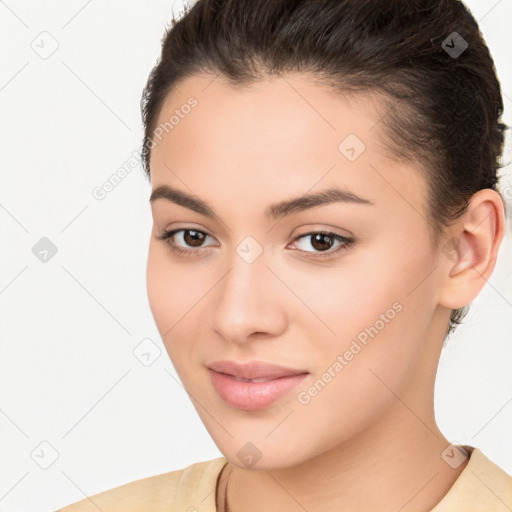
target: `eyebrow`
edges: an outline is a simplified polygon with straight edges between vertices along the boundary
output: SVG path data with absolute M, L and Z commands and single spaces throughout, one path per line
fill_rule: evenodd
M 264 213 L 267 218 L 277 220 L 289 215 L 304 211 L 317 206 L 330 204 L 336 202 L 353 203 L 373 205 L 374 203 L 355 194 L 349 191 L 336 188 L 330 188 L 320 192 L 301 196 L 288 200 L 272 204 L 266 209 Z M 214 210 L 208 203 L 184 192 L 166 185 L 159 185 L 152 192 L 149 200 L 150 204 L 159 199 L 163 199 L 192 210 L 200 214 L 210 218 L 216 217 Z

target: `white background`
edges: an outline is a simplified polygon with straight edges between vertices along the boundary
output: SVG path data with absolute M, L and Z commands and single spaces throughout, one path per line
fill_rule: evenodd
M 0 36 L 1 168 L 0 215 L 2 238 L 0 285 L 1 308 L 0 511 L 50 511 L 93 494 L 144 477 L 177 469 L 221 455 L 203 426 L 177 378 L 156 330 L 147 299 L 145 271 L 151 221 L 149 202 L 150 186 L 138 165 L 101 201 L 91 193 L 136 154 L 143 140 L 139 106 L 142 89 L 160 51 L 160 40 L 172 14 L 172 1 L 149 2 L 91 1 L 27 2 L 8 0 L 0 3 Z M 504 469 L 512 474 L 512 275 L 512 234 L 510 224 L 495 273 L 443 354 L 438 375 L 436 411 L 440 427 L 448 439 L 477 447 Z M 511 0 L 473 0 L 466 2 L 478 20 L 496 63 L 506 103 L 505 123 L 512 124 Z M 161 355 L 147 368 L 133 354 L 134 348 L 147 337 L 161 350 Z M 31 250 L 45 236 L 59 251 L 43 264 Z M 509 165 L 502 187 L 511 198 L 512 182 Z M 512 160 L 511 139 L 508 133 L 505 162 Z M 53 55 L 38 55 L 59 44 Z M 53 455 L 59 457 L 46 470 L 39 466 L 51 463 Z

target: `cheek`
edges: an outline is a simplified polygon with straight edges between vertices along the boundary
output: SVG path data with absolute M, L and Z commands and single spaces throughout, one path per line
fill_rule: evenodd
M 151 240 L 148 255 L 146 281 L 149 304 L 156 324 L 164 343 L 167 348 L 169 340 L 173 338 L 181 326 L 186 323 L 186 315 L 197 301 L 197 297 L 200 292 L 196 283 L 191 280 L 190 272 L 184 272 L 179 265 L 172 261 L 170 254 L 162 242 Z
M 207 295 L 218 279 L 217 275 L 210 273 L 206 277 L 198 265 L 195 269 L 194 264 L 186 261 L 180 262 L 173 257 L 163 242 L 151 240 L 148 255 L 146 280 L 148 299 L 155 323 L 171 360 L 182 379 L 187 379 L 183 372 L 195 370 L 191 367 L 201 359 L 201 345 L 200 340 L 206 336 L 200 331 L 205 327 L 200 319 L 204 318 L 205 308 L 209 307 Z
M 399 279 L 377 280 L 377 275 L 372 275 L 375 279 L 374 286 L 349 282 L 353 286 L 351 294 L 333 293 L 339 307 L 331 310 L 332 304 L 326 301 L 318 312 L 336 332 L 336 336 L 315 338 L 318 342 L 311 356 L 313 374 L 307 383 L 299 389 L 295 398 L 296 409 L 304 419 L 300 428 L 317 437 L 318 446 L 310 448 L 322 450 L 342 439 L 347 439 L 375 421 L 396 402 L 395 392 L 402 397 L 414 378 L 416 369 L 421 362 L 421 346 L 424 340 L 421 324 L 417 317 L 418 313 L 411 305 L 406 282 L 401 283 Z M 325 424 L 322 439 L 318 438 L 317 423 Z M 308 422 L 308 418 L 316 418 L 316 422 Z M 398 290 L 403 284 L 403 292 Z
M 412 287 L 414 269 L 405 262 L 378 260 L 376 265 L 375 258 L 368 258 L 360 254 L 337 268 L 327 269 L 314 269 L 293 282 L 296 295 L 303 298 L 311 313 L 302 309 L 301 321 L 311 339 L 323 340 L 322 345 L 336 349 L 341 349 L 360 333 L 363 340 L 365 331 L 375 325 L 379 332 L 386 330 L 391 323 L 396 323 L 397 310 L 405 308 L 409 300 L 408 293 Z M 292 282 L 292 274 L 286 282 Z
M 371 374 L 371 368 L 399 384 L 410 376 L 418 362 L 435 305 L 433 284 L 426 278 L 431 263 L 429 254 L 387 254 L 383 251 L 377 260 L 369 250 L 367 254 L 361 253 L 345 267 L 308 277 L 297 290 L 297 295 L 306 298 L 316 316 L 307 315 L 307 320 L 302 320 L 303 330 L 308 333 L 307 338 L 314 341 L 316 356 L 313 360 L 313 367 L 316 374 L 322 374 L 336 362 L 338 356 L 344 356 L 343 380 L 350 379 L 350 386 L 342 385 L 345 390 L 350 389 L 357 395 L 376 377 Z M 307 353 L 312 347 L 304 347 L 303 353 Z M 330 329 L 324 329 L 318 319 Z
M 161 248 L 157 246 L 157 242 L 151 239 L 148 253 L 146 279 L 147 290 L 149 305 L 156 323 L 161 335 L 172 326 L 172 320 L 171 316 L 175 310 L 174 305 L 176 298 L 170 287 L 172 279 L 171 270 L 172 266 L 166 265 Z

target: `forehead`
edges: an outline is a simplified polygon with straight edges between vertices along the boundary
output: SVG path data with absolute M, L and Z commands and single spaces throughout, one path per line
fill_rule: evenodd
M 237 147 L 244 151 L 244 155 L 264 152 L 268 154 L 275 148 L 294 148 L 296 152 L 303 141 L 325 139 L 327 144 L 337 142 L 350 133 L 357 135 L 369 147 L 378 143 L 379 122 L 385 109 L 384 102 L 375 94 L 358 94 L 334 90 L 326 85 L 320 83 L 309 75 L 292 73 L 279 77 L 269 77 L 253 83 L 235 86 L 222 77 L 202 74 L 188 77 L 171 90 L 162 107 L 157 120 L 157 127 L 164 128 L 162 136 L 176 141 L 194 135 L 196 145 L 205 151 L 210 147 L 221 149 L 228 144 L 234 157 Z M 256 143 L 265 141 L 265 148 L 258 147 Z M 194 107 L 188 107 L 193 101 Z M 227 141 L 226 133 L 231 137 Z M 333 149 L 338 150 L 336 143 Z
M 404 194 L 419 205 L 424 202 L 425 185 L 417 164 L 391 159 L 382 134 L 381 118 L 385 114 L 386 104 L 378 95 L 368 93 L 348 94 L 336 92 L 307 75 L 295 73 L 266 79 L 248 85 L 234 86 L 221 77 L 203 74 L 188 77 L 171 90 L 161 109 L 155 127 L 159 131 L 151 155 L 151 174 L 153 183 L 172 183 L 177 186 L 184 184 L 200 195 L 206 195 L 220 183 L 229 186 L 232 192 L 243 195 L 248 200 L 248 195 L 271 198 L 276 190 L 288 190 L 290 195 L 298 195 L 311 189 L 337 185 L 362 195 L 377 203 L 381 196 L 393 196 L 392 201 Z M 276 198 L 282 198 L 282 192 Z

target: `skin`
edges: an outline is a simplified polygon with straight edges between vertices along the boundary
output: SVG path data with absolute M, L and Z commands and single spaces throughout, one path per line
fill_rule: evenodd
M 163 123 L 193 95 L 199 104 L 155 145 L 150 156 L 152 189 L 164 183 L 208 202 L 218 216 L 212 219 L 162 198 L 151 203 L 154 224 L 148 253 L 147 284 L 150 308 L 169 355 L 203 423 L 228 462 L 222 476 L 219 494 L 223 494 L 228 473 L 227 499 L 230 512 L 271 510 L 290 511 L 427 511 L 444 497 L 468 462 L 453 470 L 440 455 L 449 443 L 437 427 L 434 416 L 434 379 L 451 309 L 470 303 L 479 293 L 493 269 L 504 228 L 503 204 L 498 193 L 487 189 L 474 194 L 467 212 L 442 234 L 438 248 L 433 245 L 427 217 L 427 185 L 417 163 L 391 160 L 378 117 L 384 112 L 382 100 L 368 93 L 349 97 L 335 95 L 305 75 L 292 74 L 264 80 L 250 86 L 234 88 L 219 77 L 204 74 L 191 76 L 170 92 L 158 117 Z M 206 365 L 218 359 L 261 360 L 311 372 L 300 386 L 267 408 L 253 412 L 231 408 L 214 391 Z M 296 213 L 275 222 L 262 214 L 270 204 L 334 186 L 349 190 L 373 204 L 338 202 Z M 402 308 L 326 386 L 305 405 L 296 396 L 316 382 L 351 345 L 353 340 L 398 301 Z M 354 237 L 354 244 L 336 253 L 340 244 L 331 238 L 331 258 L 314 259 L 323 249 L 309 237 L 297 238 L 316 229 Z M 187 251 L 206 246 L 206 252 L 189 258 L 172 252 L 167 241 L 157 238 L 165 229 L 200 229 L 209 236 L 194 246 L 188 232 L 179 232 L 172 240 Z M 337 149 L 341 141 L 352 132 L 367 146 L 355 161 L 350 161 Z M 264 252 L 249 264 L 235 250 L 248 235 L 254 238 Z M 249 468 L 236 454 L 251 441 L 262 457 Z M 446 256 L 446 242 L 456 236 L 462 242 L 450 258 Z M 225 506 L 219 496 L 219 511 Z

